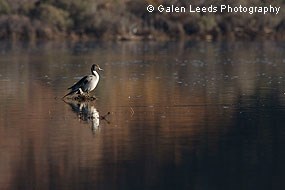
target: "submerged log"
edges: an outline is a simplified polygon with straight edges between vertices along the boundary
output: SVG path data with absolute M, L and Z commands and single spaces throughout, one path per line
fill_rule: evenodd
M 71 97 L 68 97 L 67 99 L 80 102 L 91 102 L 96 100 L 97 98 L 95 96 L 83 95 L 79 94 L 79 95 Z

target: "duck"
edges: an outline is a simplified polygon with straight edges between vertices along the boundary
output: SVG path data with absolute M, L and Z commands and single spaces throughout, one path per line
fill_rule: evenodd
M 98 73 L 96 72 L 99 71 L 103 71 L 98 64 L 93 64 L 91 67 L 91 73 L 93 74 L 85 76 L 72 86 L 67 89 L 71 91 L 64 96 L 62 97 L 64 98 L 67 96 L 72 95 L 75 93 L 82 95 L 86 94 L 86 92 L 88 96 L 89 92 L 93 91 L 96 87 L 98 83 L 100 78 Z

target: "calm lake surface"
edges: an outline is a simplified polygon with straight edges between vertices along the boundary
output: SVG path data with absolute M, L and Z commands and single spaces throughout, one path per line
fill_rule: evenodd
M 82 43 L 73 44 L 65 43 L 18 44 L 2 42 L 0 46 L 0 189 L 8 190 L 53 189 L 111 189 L 120 190 L 161 189 L 226 190 L 257 189 L 285 189 L 285 165 L 285 48 L 284 43 L 266 42 L 240 42 L 218 43 L 194 42 L 183 43 L 171 42 L 166 43 L 158 42 Z M 66 89 L 83 76 L 90 73 L 90 68 L 93 63 L 98 63 L 105 71 L 100 73 L 101 79 L 94 93 L 98 100 L 81 104 L 72 100 L 62 101 L 61 97 L 67 93 Z

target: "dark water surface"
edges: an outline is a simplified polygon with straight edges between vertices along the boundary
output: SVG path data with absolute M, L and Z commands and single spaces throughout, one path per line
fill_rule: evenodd
M 118 43 L 38 44 L 12 44 L 1 42 L 0 48 L 0 189 L 10 190 L 19 189 L 114 189 L 118 190 L 161 189 L 191 189 L 195 190 L 230 189 L 285 189 L 285 150 L 285 46 L 281 43 L 265 42 L 261 43 L 247 42 L 220 43 L 130 42 Z M 66 93 L 66 89 L 84 75 L 89 74 L 92 63 L 98 63 L 105 71 L 100 73 L 101 79 L 94 93 L 98 99 L 94 102 L 80 104 L 72 101 L 64 102 L 60 98 Z

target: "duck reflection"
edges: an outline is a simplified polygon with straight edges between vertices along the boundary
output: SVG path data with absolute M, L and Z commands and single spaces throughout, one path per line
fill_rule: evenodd
M 109 112 L 105 115 L 100 117 L 99 113 L 96 108 L 92 102 L 87 102 L 69 101 L 70 102 L 64 101 L 67 104 L 72 108 L 72 111 L 76 113 L 79 119 L 88 123 L 91 122 L 91 128 L 93 132 L 95 132 L 99 130 L 100 120 L 106 120 L 108 124 L 109 123 L 111 123 L 105 117 L 111 113 Z

